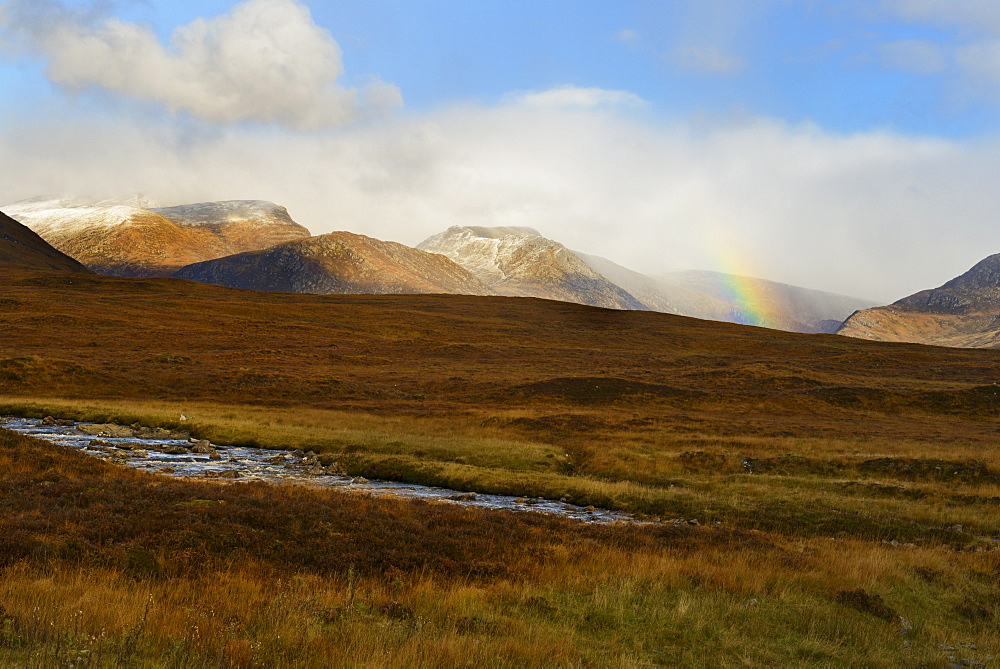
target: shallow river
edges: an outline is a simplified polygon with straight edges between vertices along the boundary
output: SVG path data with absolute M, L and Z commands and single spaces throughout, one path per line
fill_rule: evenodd
M 474 507 L 546 513 L 568 517 L 589 523 L 640 522 L 628 514 L 589 507 L 585 508 L 559 501 L 466 492 L 399 482 L 370 480 L 331 473 L 302 452 L 226 446 L 201 442 L 201 447 L 189 439 L 112 436 L 114 429 L 102 431 L 100 425 L 62 421 L 57 425 L 43 424 L 42 420 L 0 416 L 0 427 L 77 449 L 90 455 L 138 469 L 173 477 L 206 477 L 222 479 L 294 482 L 385 496 L 439 501 Z M 207 452 L 192 452 L 192 448 Z

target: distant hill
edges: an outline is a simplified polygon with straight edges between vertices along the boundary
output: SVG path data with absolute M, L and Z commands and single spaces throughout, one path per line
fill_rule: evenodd
M 665 274 L 658 276 L 664 283 L 715 298 L 730 305 L 730 318 L 722 319 L 738 323 L 760 325 L 777 329 L 807 333 L 832 333 L 837 331 L 843 321 L 857 310 L 873 306 L 878 303 L 873 301 L 761 279 L 709 271 L 692 270 Z
M 136 203 L 91 203 L 62 200 L 33 200 L 14 204 L 4 208 L 55 247 L 101 274 L 138 277 L 151 276 L 169 276 L 183 266 L 245 251 L 257 250 L 295 239 L 308 238 L 309 231 L 292 220 L 283 206 L 261 201 L 236 201 L 203 203 L 166 208 L 148 209 Z
M 91 273 L 84 266 L 72 258 L 54 248 L 34 232 L 0 211 L 0 268 L 9 268 L 64 271 L 79 273 Z
M 393 242 L 387 242 L 347 232 L 336 232 L 278 245 L 268 249 L 238 254 L 191 265 L 178 271 L 175 277 L 232 287 L 266 291 L 324 294 L 349 293 L 391 294 L 416 293 L 440 293 L 489 295 L 494 293 L 473 275 L 444 256 L 415 249 Z
M 627 268 L 601 257 L 573 251 L 530 228 L 457 226 L 423 241 L 417 248 L 444 254 L 474 274 L 500 295 L 529 296 L 621 309 L 650 310 L 705 319 L 755 325 L 804 333 L 834 332 L 847 317 L 856 310 L 875 305 L 874 301 L 840 295 L 764 280 L 705 271 L 676 272 L 653 277 Z M 745 291 L 740 293 L 731 289 L 736 283 Z
M 64 200 L 31 200 L 6 208 L 53 246 L 99 273 L 132 277 L 173 276 L 222 285 L 270 291 L 313 293 L 449 293 L 533 297 L 622 310 L 645 310 L 808 333 L 834 332 L 852 312 L 874 306 L 875 302 L 763 280 L 711 272 L 677 272 L 654 277 L 626 268 L 602 257 L 575 252 L 527 227 L 455 226 L 422 242 L 416 249 L 347 232 L 311 237 L 309 231 L 293 221 L 285 208 L 270 202 L 251 200 L 200 203 L 153 209 L 140 202 L 87 202 Z
M 499 295 L 534 297 L 616 309 L 648 309 L 642 302 L 598 272 L 562 244 L 542 236 L 534 229 L 522 227 L 497 227 L 455 226 L 420 243 L 417 248 L 446 256 L 473 274 Z
M 837 332 L 842 335 L 873 340 L 934 344 L 944 346 L 976 348 L 1000 348 L 1000 254 L 994 254 L 982 260 L 965 273 L 935 289 L 925 290 L 899 300 L 890 305 L 862 310 L 852 315 Z
M 717 321 L 736 322 L 736 314 L 732 305 L 718 298 L 631 270 L 602 257 L 575 252 L 575 254 L 593 269 L 627 291 L 642 303 L 648 310 L 682 315 Z

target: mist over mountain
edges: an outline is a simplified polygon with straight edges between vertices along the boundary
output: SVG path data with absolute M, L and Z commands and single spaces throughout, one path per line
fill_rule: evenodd
M 149 209 L 140 202 L 91 202 L 68 200 L 31 200 L 10 205 L 4 208 L 55 247 L 98 273 L 122 276 L 169 276 L 183 266 L 240 252 L 261 249 L 280 243 L 309 236 L 309 231 L 292 220 L 284 207 L 268 202 L 248 200 L 191 204 L 177 207 Z
M 901 299 L 889 305 L 859 311 L 851 316 L 837 332 L 842 335 L 881 341 L 908 342 L 960 347 L 1000 348 L 1000 254 L 994 254 L 979 262 L 968 271 L 937 288 L 925 290 Z
M 528 227 L 455 226 L 420 243 L 419 248 L 445 254 L 477 276 L 499 294 L 538 297 L 615 308 L 651 310 L 705 319 L 756 325 L 806 333 L 834 332 L 847 317 L 856 310 L 874 305 L 875 301 L 844 296 L 765 280 L 701 271 L 677 272 L 654 277 L 624 267 L 602 257 L 574 251 Z M 736 295 L 731 287 L 737 283 L 750 292 Z M 754 296 L 752 305 L 746 295 Z
M 717 299 L 730 306 L 729 318 L 715 319 L 798 332 L 835 333 L 844 320 L 857 310 L 877 305 L 873 300 L 836 294 L 762 279 L 704 270 L 688 270 L 664 274 L 657 277 L 670 286 L 678 287 Z
M 711 320 L 734 322 L 735 315 L 733 305 L 713 296 L 661 280 L 624 267 L 604 258 L 579 252 L 573 253 L 595 270 L 627 291 L 639 300 L 650 310 L 694 317 Z
M 242 253 L 191 265 L 178 271 L 175 276 L 202 282 L 252 290 L 325 294 L 350 293 L 387 294 L 402 293 L 439 293 L 489 295 L 494 293 L 473 275 L 444 256 L 415 249 L 393 242 L 383 241 L 347 232 L 335 232 L 277 245 L 265 250 Z
M 12 267 L 23 269 L 55 270 L 89 274 L 89 270 L 77 261 L 54 248 L 38 235 L 25 226 L 0 211 L 0 268 Z

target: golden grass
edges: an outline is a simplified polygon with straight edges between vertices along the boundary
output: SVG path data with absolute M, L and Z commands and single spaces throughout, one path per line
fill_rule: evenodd
M 0 600 L 6 603 L 6 644 L 0 644 L 0 659 L 37 666 L 84 657 L 94 666 L 112 666 L 121 660 L 183 666 L 429 666 L 548 666 L 668 664 L 690 666 L 803 664 L 885 666 L 942 662 L 949 653 L 938 645 L 965 646 L 962 657 L 981 660 L 998 651 L 992 627 L 955 613 L 970 601 L 996 595 L 996 583 L 956 591 L 950 584 L 964 572 L 996 568 L 996 560 L 929 549 L 893 549 L 852 542 L 813 540 L 775 546 L 763 554 L 729 547 L 630 552 L 612 548 L 552 557 L 524 579 L 485 582 L 442 579 L 431 575 L 347 576 L 333 579 L 295 572 L 264 578 L 250 566 L 188 578 L 138 582 L 111 571 L 89 568 L 40 570 L 23 566 L 9 568 L 0 575 Z M 835 593 L 859 589 L 880 595 L 906 622 L 887 620 L 836 603 Z
M 87 401 L 0 398 L 0 408 L 38 416 L 51 414 L 82 419 L 186 428 L 216 442 L 314 450 L 354 475 L 442 486 L 458 490 L 548 498 L 636 513 L 641 518 L 679 519 L 795 534 L 830 536 L 858 536 L 905 543 L 945 541 L 954 546 L 991 548 L 998 533 L 996 504 L 990 493 L 995 491 L 1000 474 L 993 468 L 991 480 L 972 479 L 908 480 L 897 471 L 859 471 L 858 464 L 884 455 L 884 451 L 838 456 L 842 444 L 807 439 L 799 457 L 773 471 L 749 475 L 741 465 L 749 448 L 760 447 L 761 438 L 736 439 L 709 452 L 707 470 L 702 459 L 684 456 L 706 452 L 672 450 L 666 444 L 657 456 L 657 475 L 651 476 L 648 468 L 630 467 L 630 459 L 621 455 L 605 464 L 601 458 L 590 458 L 586 471 L 576 472 L 572 457 L 550 444 L 496 438 L 494 429 L 452 421 L 446 431 L 441 418 L 379 417 L 316 409 L 258 408 L 202 403 Z M 794 446 L 790 439 L 781 438 L 781 446 Z M 191 419 L 183 423 L 178 420 L 182 412 Z M 446 435 L 433 437 L 438 428 Z M 682 447 L 692 448 L 688 437 Z
M 314 450 L 357 474 L 518 495 L 558 497 L 665 518 L 698 519 L 701 525 L 588 528 L 557 520 L 352 497 L 294 487 L 224 486 L 146 476 L 47 447 L 17 442 L 0 469 L 0 523 L 8 540 L 0 549 L 0 663 L 18 666 L 359 666 L 936 666 L 999 655 L 1000 441 L 997 351 L 964 351 L 787 334 L 653 314 L 612 312 L 533 300 L 426 296 L 266 296 L 174 281 L 15 275 L 8 279 L 0 319 L 0 411 L 185 428 L 213 441 Z

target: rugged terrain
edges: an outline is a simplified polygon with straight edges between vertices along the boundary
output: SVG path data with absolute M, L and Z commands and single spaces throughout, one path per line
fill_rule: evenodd
M 639 300 L 597 272 L 562 244 L 543 237 L 534 229 L 518 227 L 495 227 L 455 226 L 422 242 L 417 248 L 446 256 L 469 271 L 499 295 L 534 297 L 616 309 L 646 309 Z
M 882 341 L 911 342 L 957 347 L 1000 348 L 1000 254 L 995 254 L 981 261 L 967 272 L 937 288 L 922 291 L 886 306 L 862 310 L 852 315 L 839 330 L 838 334 L 859 338 Z
M 95 203 L 61 200 L 33 200 L 5 206 L 4 211 L 21 221 L 53 246 L 100 274 L 123 276 L 168 276 L 185 265 L 246 251 L 261 249 L 280 243 L 309 236 L 309 231 L 295 223 L 284 208 L 269 202 L 241 201 L 205 203 L 149 210 L 140 203 Z
M 266 250 L 244 253 L 191 265 L 177 272 L 175 276 L 201 282 L 254 290 L 322 294 L 351 293 L 367 294 L 434 293 L 489 295 L 493 292 L 470 273 L 444 256 L 347 232 L 336 232 L 278 245 Z

